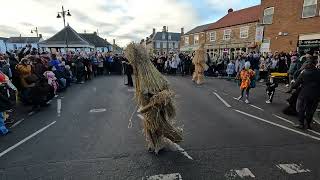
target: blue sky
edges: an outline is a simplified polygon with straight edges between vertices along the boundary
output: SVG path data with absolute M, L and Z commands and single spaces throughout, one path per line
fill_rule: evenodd
M 107 39 L 111 42 L 114 38 L 121 46 L 125 46 L 129 41 L 139 41 L 152 33 L 152 28 L 156 28 L 157 31 L 161 31 L 162 26 L 169 26 L 170 31 L 180 32 L 180 28 L 184 27 L 185 31 L 189 31 L 196 26 L 213 22 L 224 16 L 229 8 L 237 10 L 259 4 L 261 0 L 23 0 L 23 6 L 17 6 L 17 4 L 21 4 L 21 0 L 1 0 L 3 7 L 0 13 L 0 17 L 7 17 L 9 13 L 11 17 L 3 18 L 0 22 L 0 36 L 6 37 L 23 35 L 21 36 L 35 36 L 29 32 L 37 26 L 40 32 L 46 38 L 51 36 L 63 28 L 62 19 L 56 19 L 57 12 L 61 10 L 62 5 L 71 12 L 72 16 L 67 18 L 67 22 L 78 32 L 84 32 L 91 33 L 98 30 L 100 36 Z M 13 14 L 12 8 L 15 10 Z

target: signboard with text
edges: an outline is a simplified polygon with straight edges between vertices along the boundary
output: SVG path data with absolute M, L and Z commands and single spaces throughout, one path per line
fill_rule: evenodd
M 263 39 L 264 30 L 264 26 L 257 26 L 256 29 L 255 42 L 260 45 L 262 43 Z

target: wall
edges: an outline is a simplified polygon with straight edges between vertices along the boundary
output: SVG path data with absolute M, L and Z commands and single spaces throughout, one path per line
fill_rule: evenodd
M 255 37 L 257 22 L 253 23 L 244 24 L 230 27 L 229 27 L 212 30 L 206 32 L 206 41 L 205 41 L 207 46 L 212 46 L 212 48 L 239 48 L 246 47 L 253 42 L 255 42 Z M 245 26 L 249 26 L 249 33 L 248 38 L 240 38 L 240 28 Z M 231 29 L 231 39 L 229 40 L 223 40 L 224 32 L 225 29 Z M 216 33 L 216 40 L 211 42 L 210 39 L 210 32 L 212 32 L 215 31 Z
M 22 49 L 20 48 L 26 47 L 27 44 L 29 44 L 29 43 L 7 43 L 7 47 L 8 51 L 11 50 L 15 50 L 14 45 L 15 44 L 16 44 L 17 49 Z M 37 43 L 31 43 L 32 48 L 36 48 L 37 49 L 38 48 Z
M 273 18 L 273 24 L 269 25 L 265 25 L 264 38 L 266 39 L 270 39 L 270 47 L 272 52 L 277 51 L 282 51 L 287 52 L 296 50 L 299 37 L 300 34 L 320 33 L 320 19 L 319 15 L 320 5 L 320 0 L 316 1 L 318 2 L 317 14 L 316 17 L 308 18 L 302 18 L 303 0 L 262 0 L 262 11 L 268 7 L 275 7 Z M 289 34 L 286 36 L 279 36 L 279 32 L 286 32 Z M 263 11 L 261 16 L 263 19 Z
M 6 51 L 6 45 L 4 41 L 2 40 L 0 40 L 0 53 L 5 53 Z

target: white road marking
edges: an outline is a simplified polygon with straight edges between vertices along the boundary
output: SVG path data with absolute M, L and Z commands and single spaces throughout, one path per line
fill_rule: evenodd
M 310 172 L 310 170 L 308 169 L 302 169 L 302 165 L 300 164 L 301 165 L 293 164 L 278 164 L 280 165 L 276 165 L 279 169 L 283 170 L 287 173 L 290 174 L 294 174 L 301 173 Z
M 263 111 L 265 111 L 263 109 L 257 106 L 250 104 L 250 106 L 260 110 Z
M 39 130 L 25 138 L 19 142 L 14 145 L 10 147 L 4 151 L 0 153 L 0 157 L 4 156 L 4 155 L 13 150 L 19 146 L 32 138 L 45 130 L 57 122 L 55 121 L 53 122 Z
M 141 179 L 143 180 L 182 180 L 182 178 L 180 174 L 178 173 L 174 173 L 172 174 L 161 174 L 152 176 L 148 176 L 144 178 Z
M 221 97 L 215 92 L 213 92 L 218 99 L 223 103 L 224 103 L 226 107 L 230 108 L 232 106 L 229 104 Z
M 213 91 L 218 92 L 216 89 L 213 89 Z
M 97 113 L 104 112 L 107 110 L 104 108 L 100 108 L 102 109 L 92 109 L 91 108 L 90 113 Z
M 247 168 L 242 168 L 244 169 L 236 170 L 233 169 L 226 173 L 225 176 L 226 180 L 232 180 L 237 179 L 237 177 L 243 178 L 252 177 L 250 178 L 255 178 L 255 177 L 251 171 Z
M 307 129 L 307 131 L 311 132 L 320 136 L 320 133 L 310 129 Z
M 56 98 L 60 95 L 56 95 L 54 97 Z
M 33 116 L 31 115 L 35 114 L 35 111 L 32 111 L 28 113 L 28 116 Z
M 22 119 L 18 121 L 11 126 L 11 128 L 13 128 L 20 124 L 20 123 L 24 121 L 24 118 L 22 118 Z
M 228 93 L 222 92 L 222 94 L 226 95 L 230 95 Z
M 164 138 L 165 143 L 166 143 L 168 148 L 172 151 L 177 151 L 181 153 L 188 158 L 188 159 L 193 160 L 193 159 L 182 147 L 177 144 L 173 142 L 169 139 L 168 138 Z
M 252 173 L 248 168 L 244 168 L 240 170 L 235 170 L 235 171 L 238 175 L 238 176 L 242 178 L 246 177 L 250 177 L 255 178 L 255 177 Z
M 314 122 L 320 125 L 320 122 L 314 119 L 313 120 Z
M 61 99 L 57 99 L 57 113 L 59 118 L 61 114 L 61 108 L 62 104 L 61 103 Z
M 306 137 L 308 137 L 312 139 L 320 141 L 320 138 L 315 136 L 310 135 L 306 133 L 298 131 L 299 130 L 292 129 L 282 125 L 269 121 L 264 119 L 247 113 L 239 110 L 234 109 L 234 111 L 235 111 L 244 115 L 248 116 L 252 118 L 254 118 L 260 121 L 270 124 L 274 126 L 276 126 L 289 131 L 302 135 Z
M 282 117 L 275 114 L 272 115 L 280 119 L 293 125 L 296 124 L 291 121 Z
M 135 92 L 135 89 L 131 88 L 127 90 L 129 91 L 127 92 Z

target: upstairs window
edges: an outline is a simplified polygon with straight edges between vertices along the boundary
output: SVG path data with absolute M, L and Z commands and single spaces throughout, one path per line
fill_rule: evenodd
M 317 0 L 304 0 L 303 8 L 302 17 L 303 18 L 313 17 L 316 16 L 317 10 Z
M 248 38 L 249 34 L 249 26 L 244 26 L 246 27 L 241 27 L 240 30 L 240 38 Z
M 194 37 L 194 44 L 199 44 L 199 34 L 195 34 Z
M 189 45 L 189 37 L 187 35 L 184 40 L 185 40 L 185 45 Z
M 171 40 L 171 35 L 169 34 L 168 36 L 168 40 Z
M 165 33 L 162 33 L 162 39 L 165 40 L 166 36 L 165 37 Z
M 264 10 L 263 19 L 263 24 L 272 24 L 273 21 L 274 7 L 271 7 L 267 8 Z
M 162 48 L 167 48 L 167 42 L 162 42 Z
M 210 32 L 210 42 L 215 41 L 216 41 L 216 32 L 214 31 L 215 32 Z
M 231 29 L 226 29 L 225 31 L 224 29 L 224 34 L 223 39 L 226 40 L 230 40 L 231 38 Z
M 160 42 L 156 42 L 156 48 L 160 48 Z

